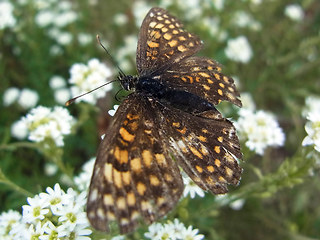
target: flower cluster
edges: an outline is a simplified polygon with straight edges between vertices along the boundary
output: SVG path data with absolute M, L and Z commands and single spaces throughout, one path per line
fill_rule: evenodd
M 297 21 L 302 21 L 304 16 L 304 12 L 302 8 L 299 4 L 292 4 L 287 6 L 286 7 L 284 12 L 287 17 L 288 17 L 292 20 Z
M 158 240 L 199 240 L 204 239 L 204 235 L 200 234 L 198 234 L 199 230 L 197 229 L 193 229 L 193 227 L 192 226 L 186 227 L 178 219 L 174 219 L 174 221 L 169 221 L 165 224 L 155 223 L 149 226 L 148 231 L 150 231 L 144 234 L 144 235 L 147 239 Z
M 305 129 L 308 135 L 304 139 L 302 143 L 303 146 L 312 145 L 314 145 L 314 149 L 319 152 L 320 152 L 320 98 L 318 97 L 308 97 L 306 100 L 306 107 L 304 112 L 303 113 L 306 117 L 308 121 L 307 122 L 305 126 Z
M 49 239 L 69 239 L 90 240 L 91 231 L 84 210 L 84 206 L 86 202 L 86 196 L 85 192 L 78 194 L 73 189 L 69 188 L 66 193 L 60 188 L 59 184 L 56 184 L 53 189 L 49 187 L 46 189 L 46 193 L 41 193 L 33 197 L 27 199 L 28 205 L 25 205 L 21 208 L 23 209 L 22 216 L 17 212 L 11 211 L 4 213 L 0 216 L 0 237 L 10 237 L 15 240 L 36 239 L 44 240 Z
M 63 135 L 70 134 L 71 128 L 75 121 L 74 119 L 65 108 L 59 107 L 55 107 L 51 110 L 50 108 L 39 106 L 37 108 L 33 108 L 27 115 L 20 120 L 16 122 L 12 125 L 11 131 L 13 136 L 19 139 L 24 139 L 28 134 L 28 140 L 36 142 L 44 142 L 47 140 L 52 141 L 59 147 L 64 145 L 63 140 Z
M 257 111 L 254 110 L 255 107 L 254 104 L 250 103 L 250 99 L 248 96 L 246 105 L 249 107 L 247 109 L 243 109 L 239 111 L 239 118 L 235 124 L 239 134 L 240 139 L 246 140 L 246 145 L 250 150 L 255 152 L 260 155 L 262 155 L 267 147 L 272 146 L 272 147 L 283 146 L 285 141 L 285 136 L 283 131 L 280 127 L 278 123 L 273 115 L 267 112 L 261 110 Z
M 11 105 L 16 102 L 24 109 L 29 109 L 35 107 L 39 99 L 39 96 L 37 92 L 33 90 L 26 88 L 19 90 L 18 88 L 14 87 L 9 87 L 4 93 L 3 98 L 3 102 L 4 106 L 8 106 Z
M 90 59 L 87 65 L 79 63 L 73 64 L 70 70 L 70 75 L 69 83 L 73 85 L 71 88 L 72 95 L 75 96 L 85 93 L 106 83 L 107 79 L 112 75 L 111 69 L 102 63 L 97 59 Z M 89 94 L 84 96 L 79 99 L 80 101 L 84 101 L 95 105 L 96 100 L 104 96 L 106 92 L 112 90 L 112 85 L 110 84 L 102 88 L 97 90 Z

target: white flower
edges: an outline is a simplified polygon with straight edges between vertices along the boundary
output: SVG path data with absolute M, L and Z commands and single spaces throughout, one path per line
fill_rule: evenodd
M 187 240 L 199 240 L 204 239 L 204 235 L 200 234 L 198 234 L 199 230 L 197 229 L 193 229 L 192 225 L 191 227 L 190 225 L 188 228 L 183 231 L 181 235 L 182 235 L 182 239 Z
M 21 221 L 21 215 L 19 212 L 11 210 L 7 211 L 9 212 L 4 212 L 0 214 L 0 239 L 2 239 L 5 237 L 10 235 L 14 235 L 15 234 L 10 234 L 15 225 Z
M 308 121 L 305 126 L 305 129 L 308 135 L 308 136 L 305 137 L 302 143 L 302 146 L 313 145 L 314 145 L 314 149 L 319 152 L 320 152 L 320 112 L 316 111 L 315 112 L 311 112 L 307 115 L 307 119 Z
M 240 36 L 234 39 L 229 39 L 227 43 L 227 46 L 225 50 L 225 53 L 227 57 L 234 61 L 245 63 L 249 62 L 249 61 L 251 58 L 253 53 L 250 45 L 246 37 L 244 36 Z
M 161 236 L 165 233 L 163 231 L 164 229 L 162 225 L 163 224 L 158 223 L 155 223 L 151 224 L 148 228 L 148 232 L 144 233 L 144 236 L 149 239 L 156 240 L 161 240 Z
M 37 195 L 33 198 L 28 197 L 26 201 L 30 204 L 22 206 L 23 212 L 23 220 L 27 223 L 33 223 L 37 221 L 35 220 L 42 220 L 46 217 L 44 216 L 49 213 L 49 209 L 47 209 L 49 203 L 45 201 L 38 196 Z
M 16 20 L 13 14 L 14 8 L 12 4 L 8 1 L 1 1 L 0 4 L 0 30 L 1 30 L 8 27 L 9 28 L 14 27 L 15 23 L 16 25 Z
M 201 196 L 199 197 L 204 197 L 205 194 L 203 190 L 193 182 L 193 181 L 187 174 L 182 171 L 182 176 L 185 187 L 184 186 L 184 191 L 183 193 L 184 197 L 187 197 L 189 194 L 192 199 L 196 197 L 196 195 Z
M 12 104 L 16 101 L 17 101 L 18 98 L 20 94 L 20 90 L 18 88 L 14 87 L 11 87 L 7 89 L 6 90 L 3 95 L 3 102 L 4 106 L 8 106 Z
M 57 173 L 58 169 L 57 165 L 53 163 L 45 163 L 44 170 L 44 171 L 47 176 L 53 176 Z
M 71 10 L 68 10 L 61 13 L 57 14 L 56 18 L 53 20 L 53 24 L 58 27 L 61 28 L 66 26 L 76 21 L 78 17 L 77 13 Z
M 320 97 L 316 96 L 310 96 L 306 98 L 305 102 L 305 106 L 302 112 L 302 116 L 307 117 L 310 112 L 320 112 Z
M 72 66 L 70 70 L 70 76 L 69 83 L 74 85 L 71 88 L 72 95 L 75 96 L 82 94 L 102 85 L 108 80 L 112 73 L 110 69 L 96 59 L 90 59 L 87 65 L 77 63 Z M 98 98 L 104 97 L 106 91 L 112 90 L 112 85 L 110 84 L 106 86 L 87 95 L 80 98 L 79 100 L 94 104 Z
M 49 10 L 43 10 L 41 11 L 40 11 L 36 14 L 35 19 L 36 24 L 41 27 L 46 27 L 53 23 L 53 22 L 56 17 L 55 13 L 53 11 Z
M 70 44 L 72 42 L 73 36 L 71 33 L 67 32 L 60 32 L 55 38 L 56 40 L 59 44 L 64 46 Z
M 109 110 L 108 113 L 110 116 L 114 116 L 114 115 L 116 112 L 119 106 L 120 105 L 114 105 L 112 110 Z
M 52 89 L 56 90 L 54 89 L 59 89 L 64 87 L 66 86 L 66 82 L 64 78 L 60 76 L 54 75 L 56 76 L 51 77 L 49 81 L 49 85 Z
M 243 11 L 238 11 L 234 14 L 233 18 L 233 22 L 236 26 L 243 27 L 247 27 L 251 29 L 256 31 L 261 29 L 261 24 L 252 18 L 247 12 Z
M 115 15 L 113 20 L 115 24 L 121 26 L 127 23 L 128 21 L 128 19 L 126 15 L 122 13 L 119 13 Z
M 148 231 L 144 235 L 146 238 L 154 240 L 164 240 L 162 239 L 171 240 L 200 240 L 204 238 L 204 235 L 200 234 L 198 234 L 199 229 L 193 229 L 192 225 L 187 228 L 178 219 L 174 219 L 173 223 L 170 219 L 166 224 L 162 225 L 159 223 L 153 223 L 153 224 L 149 226 Z
M 303 20 L 304 16 L 304 12 L 302 8 L 299 4 L 293 4 L 286 6 L 285 11 L 285 15 L 291 19 L 295 21 L 299 21 Z
M 285 141 L 285 136 L 274 116 L 264 111 L 259 111 L 255 112 L 248 110 L 243 110 L 238 112 L 240 116 L 237 122 L 235 122 L 236 127 L 239 133 L 240 139 L 247 139 L 246 145 L 250 150 L 255 151 L 258 155 L 263 155 L 265 149 L 269 146 L 275 147 L 278 146 L 283 146 Z
M 94 37 L 90 34 L 86 33 L 79 33 L 78 36 L 78 43 L 79 41 L 80 45 L 84 46 L 87 45 L 92 42 L 93 38 Z
M 232 208 L 234 210 L 238 210 L 242 209 L 243 205 L 244 205 L 245 201 L 244 199 L 239 199 L 235 201 L 230 203 L 230 208 Z
M 63 237 L 67 239 L 90 240 L 88 236 L 93 232 L 89 229 L 89 225 L 84 208 L 86 201 L 86 191 L 79 194 L 69 187 L 66 193 L 60 188 L 59 184 L 55 184 L 53 189 L 49 187 L 46 189 L 47 193 L 41 193 L 32 198 L 28 198 L 28 202 L 30 205 L 23 206 L 23 222 L 28 223 L 28 227 L 19 226 L 11 231 L 15 234 L 22 231 L 25 228 L 24 237 L 16 239 L 26 239 L 26 236 L 30 236 L 29 240 L 32 236 L 36 236 L 36 239 L 44 240 L 49 239 L 55 239 Z M 43 214 L 42 211 L 46 211 Z
M 26 125 L 29 132 L 28 139 L 35 142 L 42 142 L 48 139 L 53 140 L 57 146 L 63 146 L 63 135 L 70 134 L 72 125 L 74 124 L 74 119 L 65 108 L 60 107 L 56 107 L 52 110 L 43 106 L 39 106 L 39 107 L 32 109 L 29 114 L 22 118 L 22 122 Z
M 82 166 L 82 171 L 78 176 L 74 177 L 74 181 L 80 191 L 87 191 L 89 187 L 90 182 L 94 166 L 95 160 L 95 158 L 92 158 Z
M 25 109 L 29 109 L 35 107 L 39 99 L 39 96 L 37 92 L 33 90 L 25 88 L 21 90 L 20 95 L 18 100 L 18 104 Z
M 71 94 L 69 89 L 67 88 L 61 88 L 63 89 L 58 89 L 54 91 L 54 98 L 56 102 L 62 105 L 64 105 L 66 102 L 67 101 L 71 98 Z
M 19 121 L 14 122 L 11 127 L 11 132 L 12 136 L 20 140 L 21 140 L 27 137 L 28 133 L 28 128 L 26 122 L 22 120 L 17 120 Z

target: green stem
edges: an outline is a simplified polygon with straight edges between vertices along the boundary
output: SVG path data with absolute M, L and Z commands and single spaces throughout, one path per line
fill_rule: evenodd
M 22 188 L 11 181 L 5 176 L 1 169 L 0 170 L 0 183 L 6 184 L 7 185 L 15 191 L 21 193 L 21 194 L 26 196 L 27 197 L 32 197 L 33 195 L 33 194 Z

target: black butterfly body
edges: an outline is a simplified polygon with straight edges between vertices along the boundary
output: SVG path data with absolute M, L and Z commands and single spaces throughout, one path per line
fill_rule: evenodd
M 221 69 L 216 62 L 208 58 L 191 56 L 200 50 L 202 43 L 198 38 L 182 29 L 182 24 L 165 10 L 158 8 L 152 8 L 143 21 L 139 36 L 137 52 L 137 61 L 138 77 L 120 75 L 119 79 L 124 89 L 132 91 L 119 107 L 104 139 L 100 144 L 89 191 L 87 210 L 88 219 L 95 228 L 104 231 L 108 231 L 108 222 L 117 221 L 122 234 L 135 230 L 141 218 L 148 224 L 165 215 L 174 207 L 181 196 L 184 187 L 178 164 L 198 186 L 215 194 L 222 194 L 228 191 L 227 184 L 238 185 L 242 170 L 237 161 L 242 156 L 235 129 L 231 122 L 223 117 L 214 106 L 224 99 L 241 106 L 233 80 L 220 73 Z

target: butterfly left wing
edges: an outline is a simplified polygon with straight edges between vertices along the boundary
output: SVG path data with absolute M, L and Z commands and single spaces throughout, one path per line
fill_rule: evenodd
M 238 98 L 240 95 L 236 88 L 233 78 L 228 77 L 221 73 L 221 68 L 218 63 L 211 59 L 204 57 L 193 56 L 185 59 L 176 64 L 172 65 L 167 71 L 160 75 L 160 81 L 170 88 L 187 91 L 188 92 L 202 97 L 214 105 L 216 105 L 224 100 L 229 101 L 240 107 L 242 106 L 241 102 Z
M 176 163 L 172 160 L 167 148 L 168 142 L 166 137 L 159 131 L 160 127 L 157 116 L 158 110 L 152 108 L 149 101 L 146 97 L 133 93 L 121 104 L 116 113 L 113 120 L 108 129 L 105 137 L 100 144 L 91 182 L 88 198 L 87 207 L 87 213 L 89 221 L 93 227 L 102 231 L 108 231 L 108 222 L 113 221 L 118 222 L 121 233 L 127 233 L 134 230 L 137 226 L 140 219 L 150 223 L 163 216 L 175 206 L 180 197 L 183 190 L 183 184 L 179 170 Z

